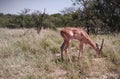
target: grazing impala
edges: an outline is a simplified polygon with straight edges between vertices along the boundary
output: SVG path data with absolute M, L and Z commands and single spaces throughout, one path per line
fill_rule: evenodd
M 73 39 L 75 39 L 79 41 L 80 42 L 79 47 L 79 53 L 78 58 L 80 58 L 81 54 L 82 52 L 83 54 L 83 45 L 85 44 L 89 44 L 96 52 L 98 57 L 102 49 L 104 40 L 103 38 L 102 43 L 100 48 L 99 48 L 98 44 L 93 41 L 90 37 L 85 30 L 78 28 L 71 27 L 67 27 L 62 30 L 61 31 L 61 35 L 64 40 L 64 41 L 60 48 L 61 48 L 61 58 L 63 62 L 63 52 L 65 51 L 68 58 L 71 63 L 71 59 L 68 52 L 69 42 Z

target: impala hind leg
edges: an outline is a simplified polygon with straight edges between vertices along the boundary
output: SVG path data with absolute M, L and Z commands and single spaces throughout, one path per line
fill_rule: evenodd
M 68 48 L 66 48 L 65 51 L 67 57 L 70 62 L 72 62 L 71 59 L 70 54 L 69 56 Z
M 63 55 L 63 53 L 65 49 L 65 41 L 64 41 L 60 48 L 61 50 L 61 56 L 62 62 L 64 60 Z
M 63 55 L 64 49 L 66 54 L 66 55 L 70 62 L 71 62 L 71 59 L 69 53 L 68 53 L 69 41 L 64 40 L 64 41 L 60 48 L 61 48 L 61 56 L 62 62 L 64 60 Z
M 78 58 L 79 60 L 82 56 L 83 52 L 83 43 L 80 43 L 79 47 L 79 51 Z
M 69 40 L 67 41 L 66 41 L 65 45 L 66 43 L 65 49 L 65 53 L 69 61 L 72 62 L 71 59 L 71 58 L 68 51 L 69 44 Z

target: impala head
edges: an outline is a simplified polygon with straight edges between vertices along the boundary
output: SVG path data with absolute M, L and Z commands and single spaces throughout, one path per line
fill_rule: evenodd
M 99 46 L 96 42 L 96 47 L 97 47 L 96 51 L 99 55 L 101 52 L 103 47 L 104 39 L 102 39 L 102 42 L 100 48 Z

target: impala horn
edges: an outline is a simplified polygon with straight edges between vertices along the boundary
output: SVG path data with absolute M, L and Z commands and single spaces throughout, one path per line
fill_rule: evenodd
M 99 49 L 101 53 L 103 47 L 104 39 L 102 39 L 102 41 L 100 49 Z

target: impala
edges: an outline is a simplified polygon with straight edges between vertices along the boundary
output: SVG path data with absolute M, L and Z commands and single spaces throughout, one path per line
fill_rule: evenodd
M 103 38 L 102 43 L 100 47 L 99 46 L 98 44 L 93 41 L 84 29 L 77 28 L 71 27 L 67 27 L 65 28 L 60 31 L 61 35 L 64 40 L 64 41 L 60 48 L 61 48 L 61 58 L 63 62 L 63 52 L 65 51 L 67 56 L 69 60 L 70 61 L 71 61 L 70 54 L 69 56 L 68 50 L 69 44 L 71 40 L 75 39 L 79 41 L 80 42 L 79 46 L 79 50 L 78 59 L 80 58 L 83 52 L 83 46 L 84 44 L 88 44 L 94 49 L 97 54 L 98 57 L 101 52 L 103 45 L 104 40 Z

